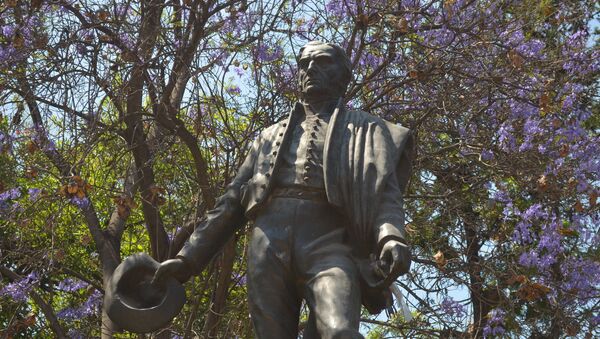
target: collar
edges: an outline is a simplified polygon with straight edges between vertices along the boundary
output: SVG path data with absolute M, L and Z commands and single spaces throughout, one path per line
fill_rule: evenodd
M 290 117 L 290 122 L 292 117 L 293 118 L 298 119 L 298 118 L 306 116 L 306 111 L 305 113 L 304 105 L 299 101 L 297 101 L 294 106 L 294 107 L 291 112 Z M 318 118 L 325 119 L 331 118 L 335 112 L 337 108 L 343 109 L 343 104 L 344 102 L 343 97 L 340 97 L 335 105 L 329 114 L 315 114 Z

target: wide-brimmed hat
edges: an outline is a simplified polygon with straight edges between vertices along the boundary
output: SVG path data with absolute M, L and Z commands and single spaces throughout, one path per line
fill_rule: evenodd
M 115 270 L 107 287 L 104 300 L 109 318 L 117 325 L 123 329 L 139 333 L 145 333 L 157 330 L 165 326 L 178 314 L 185 303 L 185 291 L 181 283 L 171 276 L 159 285 L 151 283 L 153 277 L 160 264 L 147 254 L 141 253 L 127 257 Z

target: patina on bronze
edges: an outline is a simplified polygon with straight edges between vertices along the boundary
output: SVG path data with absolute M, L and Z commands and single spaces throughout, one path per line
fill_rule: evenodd
M 310 311 L 308 322 L 303 334 L 304 338 L 363 338 L 358 330 L 361 304 L 374 314 L 392 303 L 388 285 L 410 268 L 410 252 L 405 239 L 402 194 L 409 176 L 412 142 L 410 130 L 361 111 L 345 109 L 343 96 L 351 79 L 351 64 L 343 49 L 333 44 L 310 42 L 299 53 L 299 76 L 300 99 L 287 118 L 265 129 L 255 141 L 239 171 L 207 216 L 206 221 L 198 226 L 176 258 L 163 262 L 154 275 L 155 284 L 173 276 L 183 283 L 193 274 L 199 274 L 234 233 L 249 220 L 254 220 L 249 246 L 248 267 L 249 309 L 257 338 L 297 338 L 301 303 L 304 299 Z

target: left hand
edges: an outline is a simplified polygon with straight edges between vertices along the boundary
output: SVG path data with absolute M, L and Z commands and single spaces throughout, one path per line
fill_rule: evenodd
M 394 280 L 401 275 L 408 272 L 411 264 L 411 256 L 409 246 L 400 241 L 394 240 L 388 240 L 383 246 L 379 256 L 379 267 L 386 275 L 386 280 Z

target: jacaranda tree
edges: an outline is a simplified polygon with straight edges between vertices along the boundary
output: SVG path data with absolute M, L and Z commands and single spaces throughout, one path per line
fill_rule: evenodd
M 232 177 L 258 131 L 286 116 L 296 97 L 296 51 L 309 40 L 332 41 L 344 47 L 353 62 L 354 77 L 346 96 L 347 104 L 411 128 L 415 133 L 414 170 L 404 199 L 414 263 L 410 273 L 396 282 L 407 304 L 378 317 L 364 313 L 364 333 L 370 337 L 519 337 L 544 338 L 600 336 L 600 218 L 597 197 L 600 192 L 600 108 L 599 104 L 600 52 L 597 35 L 600 7 L 596 1 L 508 0 L 401 0 L 216 1 L 212 0 L 5 0 L 0 6 L 0 329 L 5 337 L 50 337 L 131 336 L 116 328 L 102 310 L 103 288 L 124 256 L 144 251 L 161 261 L 174 256 Z M 234 236 L 204 274 L 186 284 L 188 301 L 180 315 L 157 336 L 252 337 L 252 331 L 245 304 L 245 260 L 246 230 Z

